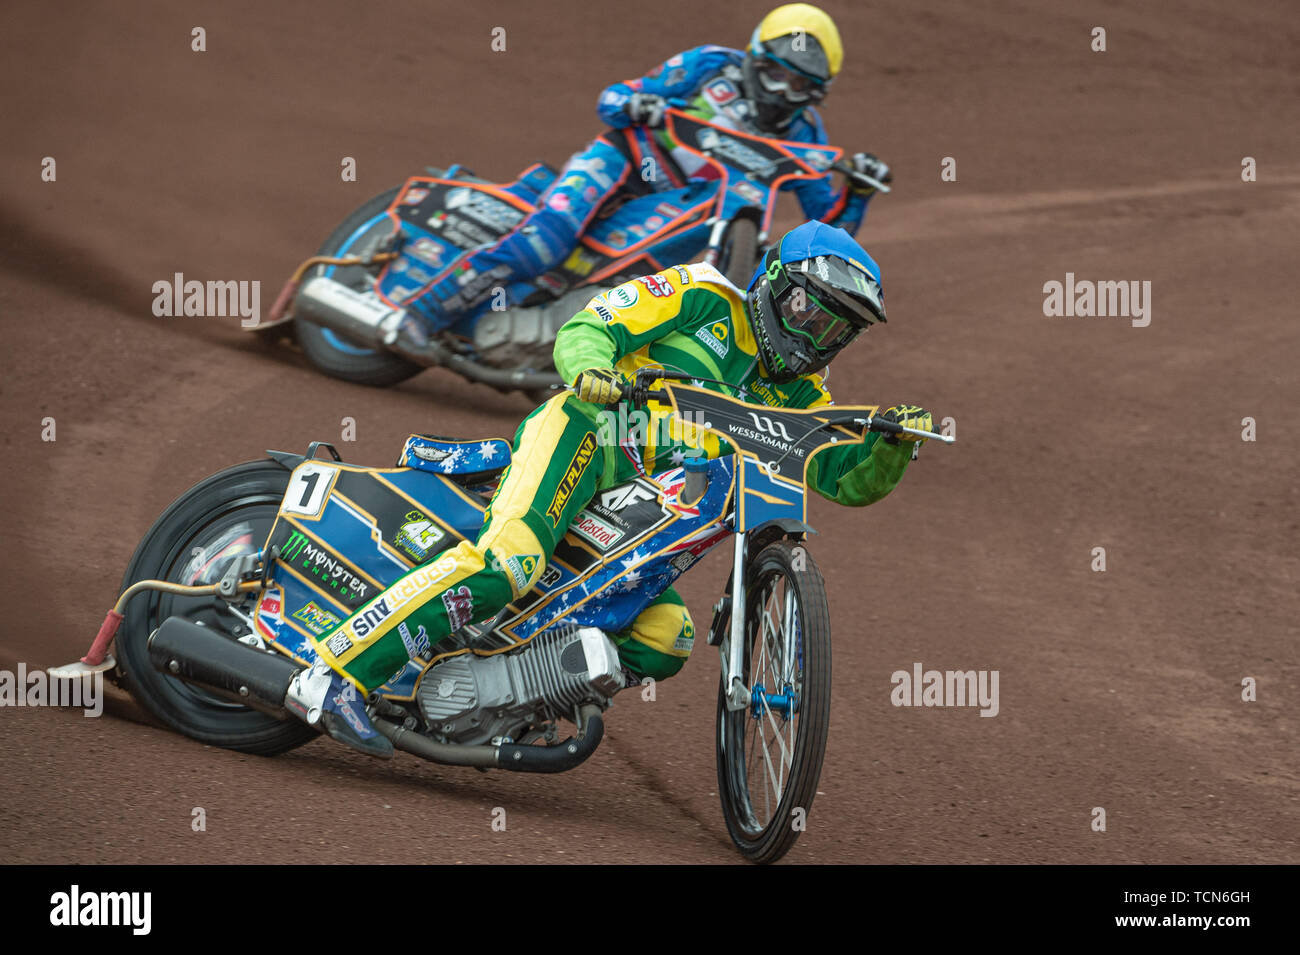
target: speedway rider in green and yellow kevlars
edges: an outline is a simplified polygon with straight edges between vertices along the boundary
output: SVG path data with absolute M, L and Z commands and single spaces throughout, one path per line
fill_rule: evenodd
M 595 298 L 559 331 L 555 348 L 556 368 L 573 389 L 551 398 L 524 420 L 515 437 L 513 458 L 491 501 L 477 542 L 465 541 L 415 569 L 335 628 L 314 639 L 320 661 L 293 680 L 285 705 L 300 716 L 320 712 L 329 735 L 371 755 L 392 756 L 392 743 L 372 729 L 363 699 L 408 663 L 409 655 L 403 632 L 425 631 L 432 647 L 466 624 L 486 620 L 534 586 L 569 525 L 598 491 L 680 462 L 683 453 L 696 447 L 712 458 L 733 450 L 713 433 L 698 432 L 679 420 L 653 421 L 631 441 L 610 433 L 605 407 L 622 399 L 637 368 L 649 365 L 689 374 L 709 387 L 748 402 L 791 408 L 815 407 L 832 401 L 819 373 L 844 346 L 885 316 L 879 267 L 846 231 L 812 220 L 784 236 L 755 271 L 747 292 L 734 287 L 710 264 L 679 265 L 627 283 Z M 864 442 L 825 447 L 808 462 L 808 485 L 828 499 L 851 506 L 871 505 L 897 485 L 911 457 L 915 436 L 884 437 L 872 432 Z M 611 635 L 629 677 L 664 679 L 678 672 L 691 650 L 695 628 L 681 599 L 671 588 L 643 611 L 626 632 Z M 916 406 L 894 406 L 883 417 L 913 429 L 931 430 L 931 415 Z

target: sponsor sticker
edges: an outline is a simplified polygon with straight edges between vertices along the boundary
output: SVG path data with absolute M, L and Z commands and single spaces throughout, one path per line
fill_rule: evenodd
M 328 552 L 315 544 L 303 533 L 295 530 L 286 541 L 280 553 L 280 560 L 290 566 L 302 571 L 315 578 L 330 590 L 341 594 L 346 598 L 358 597 L 365 598 L 370 587 Z
M 505 562 L 507 569 L 515 583 L 516 590 L 521 593 L 526 591 L 541 559 L 541 555 L 530 555 L 509 556 Z
M 258 627 L 264 634 L 272 639 L 278 639 L 282 622 L 283 596 L 282 590 L 277 587 L 266 590 L 258 604 L 256 619 Z
M 563 264 L 564 268 L 578 276 L 585 277 L 591 273 L 599 260 L 585 252 L 581 247 L 576 247 Z
M 721 358 L 727 355 L 729 348 L 728 340 L 729 332 L 726 322 L 718 322 L 710 326 L 701 327 L 695 334 L 696 338 Z
M 832 162 L 828 155 L 824 152 L 813 150 L 804 151 L 803 157 L 805 162 L 814 169 L 819 170 L 823 170 L 827 169 L 831 166 Z
M 618 512 L 642 501 L 658 501 L 658 492 L 644 485 L 638 481 L 616 487 L 602 493 L 600 502 L 602 506 L 612 512 Z
M 738 179 L 731 183 L 731 190 L 748 202 L 758 205 L 764 204 L 765 192 L 745 179 Z
M 674 644 L 674 650 L 688 653 L 692 650 L 694 641 L 694 629 L 693 624 L 688 618 L 684 623 L 683 629 L 677 638 Z
M 553 525 L 558 527 L 560 517 L 574 490 L 597 450 L 596 434 L 588 432 L 575 452 L 558 485 L 554 496 L 546 512 Z
M 326 649 L 332 654 L 337 657 L 342 655 L 352 648 L 353 645 L 346 632 L 338 632 L 327 639 L 325 642 Z
M 313 601 L 306 604 L 292 614 L 293 619 L 297 620 L 314 634 L 319 635 L 340 623 L 341 619 L 337 615 L 325 610 Z
M 447 208 L 487 226 L 503 232 L 513 229 L 524 217 L 524 213 L 509 204 L 486 193 L 467 187 L 457 187 L 448 191 L 445 202 Z
M 703 91 L 705 95 L 710 101 L 719 106 L 726 104 L 737 98 L 739 94 L 734 84 L 722 77 L 707 84 Z
M 718 154 L 730 162 L 749 170 L 767 169 L 771 164 L 766 157 L 740 140 L 730 136 L 722 135 L 712 128 L 705 128 L 699 133 L 698 142 L 704 152 Z
M 605 296 L 614 308 L 627 308 L 636 304 L 639 299 L 639 294 L 633 283 L 627 283 L 610 290 Z
M 685 573 L 697 560 L 699 556 L 690 551 L 684 551 L 670 560 L 670 565 L 679 573 Z
M 406 513 L 405 518 L 394 539 L 394 545 L 417 561 L 423 561 L 435 545 L 444 539 L 446 533 L 431 519 L 420 510 L 413 510 Z
M 398 624 L 398 631 L 409 658 L 414 659 L 429 650 L 430 644 L 426 629 L 422 626 L 418 626 L 418 632 L 412 636 L 408 623 L 404 621 Z
M 641 277 L 637 280 L 655 297 L 669 297 L 675 294 L 676 288 L 663 276 L 656 274 Z
M 588 511 L 582 511 L 570 528 L 576 535 L 592 543 L 601 551 L 606 551 L 612 548 L 623 536 L 622 532 Z
M 473 598 L 470 589 L 464 584 L 459 587 L 443 591 L 442 598 L 448 617 L 448 626 L 451 633 L 459 630 L 470 622 L 472 615 Z

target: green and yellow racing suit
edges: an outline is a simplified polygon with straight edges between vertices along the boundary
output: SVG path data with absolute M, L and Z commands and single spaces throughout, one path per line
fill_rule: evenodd
M 613 414 L 564 391 L 544 403 L 524 420 L 515 436 L 513 458 L 493 496 L 477 541 L 465 541 L 410 572 L 338 626 L 349 629 L 346 652 L 336 656 L 325 646 L 334 629 L 315 638 L 320 657 L 368 691 L 384 683 L 409 660 L 400 629 L 424 627 L 433 647 L 464 624 L 486 620 L 534 586 L 569 525 L 599 490 L 680 462 L 682 453 L 697 448 L 712 458 L 733 450 L 713 433 L 692 431 L 656 402 L 633 442 L 623 441 Z M 809 408 L 832 401 L 818 374 L 779 385 L 765 376 L 747 314 L 744 295 L 709 264 L 680 265 L 627 283 L 597 297 L 560 329 L 555 346 L 555 366 L 568 383 L 590 368 L 614 368 L 630 379 L 639 367 L 654 365 L 689 374 L 707 387 L 743 400 L 778 407 Z M 808 485 L 827 499 L 851 506 L 866 506 L 885 496 L 898 483 L 910 459 L 911 445 L 892 445 L 869 433 L 864 443 L 831 445 L 814 454 L 807 469 Z M 613 636 L 625 666 L 636 676 L 660 679 L 676 674 L 691 651 L 695 627 L 681 599 L 671 588 L 642 613 L 629 630 Z

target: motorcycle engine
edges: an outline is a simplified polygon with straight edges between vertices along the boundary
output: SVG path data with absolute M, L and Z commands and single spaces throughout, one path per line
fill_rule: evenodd
M 584 286 L 565 293 L 555 300 L 542 305 L 485 311 L 476 322 L 473 334 L 473 344 L 482 364 L 504 368 L 519 368 L 549 365 L 553 359 L 554 342 L 559 329 L 594 297 L 608 290 L 602 287 Z
M 626 683 L 616 648 L 602 630 L 589 627 L 542 633 L 519 650 L 487 656 L 464 654 L 446 659 L 426 672 L 417 693 L 417 702 L 433 733 L 451 742 L 473 745 L 508 736 L 514 739 L 526 727 L 573 715 L 578 704 L 595 701 L 603 708 Z

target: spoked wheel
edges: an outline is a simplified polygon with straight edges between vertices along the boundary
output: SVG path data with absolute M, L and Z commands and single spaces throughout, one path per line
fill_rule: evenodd
M 830 618 L 823 580 L 806 548 L 788 541 L 778 541 L 763 549 L 750 565 L 745 589 L 746 621 L 742 676 L 750 699 L 743 711 L 727 710 L 727 686 L 720 686 L 717 715 L 717 761 L 720 799 L 729 833 L 742 854 L 756 863 L 771 863 L 783 857 L 803 830 L 817 791 L 829 726 L 831 665 Z
M 280 720 L 156 671 L 148 660 L 148 638 L 167 617 L 178 616 L 221 632 L 232 640 L 251 631 L 254 595 L 234 604 L 214 596 L 184 596 L 148 591 L 132 597 L 114 643 L 127 690 L 160 721 L 186 735 L 211 744 L 250 753 L 273 756 L 316 738 L 315 730 L 295 720 Z M 175 501 L 146 533 L 127 570 L 122 588 L 146 578 L 190 585 L 217 583 L 234 558 L 260 550 L 268 536 L 291 473 L 271 460 L 239 464 L 205 480 Z
M 398 383 L 420 372 L 422 367 L 389 352 L 363 346 L 330 329 L 302 317 L 295 317 L 294 324 L 300 345 L 312 363 L 329 375 L 352 382 L 383 387 Z M 385 213 L 398 191 L 394 188 L 374 197 L 351 214 L 325 241 L 317 251 L 318 255 L 340 256 L 347 255 L 370 256 L 391 233 L 392 223 Z M 366 291 L 374 281 L 371 272 L 361 266 L 319 266 L 309 272 L 307 276 L 323 275 L 359 291 Z

